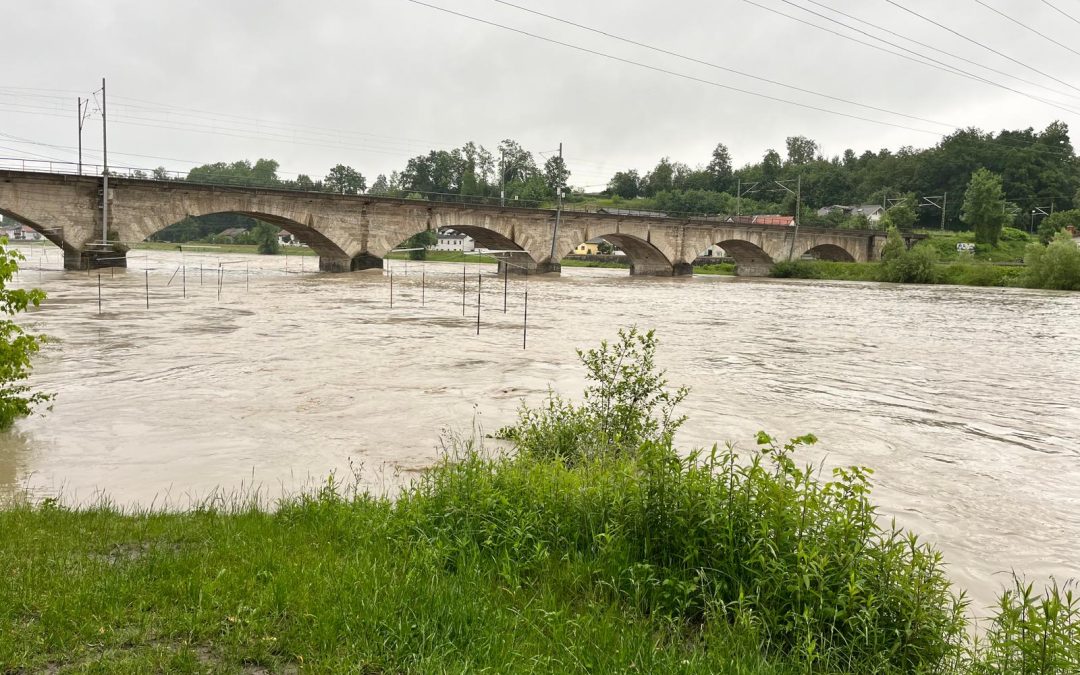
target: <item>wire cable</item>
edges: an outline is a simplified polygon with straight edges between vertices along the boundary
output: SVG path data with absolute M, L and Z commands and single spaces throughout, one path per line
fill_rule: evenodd
M 1056 45 L 1080 57 L 1080 52 L 1056 40 L 1036 29 L 1029 26 L 991 6 L 981 0 L 973 0 L 978 4 L 1006 19 L 1035 34 L 1043 39 Z
M 952 52 L 946 51 L 932 45 L 901 34 L 885 26 L 873 23 L 824 4 L 816 0 L 804 0 L 824 9 L 869 26 L 874 29 L 907 41 L 924 48 L 930 49 L 941 54 L 984 69 L 995 74 L 1007 77 L 1061 96 L 1070 97 L 1077 101 L 1077 96 L 1061 92 L 1045 85 L 996 68 Z
M 885 126 L 893 127 L 941 137 L 939 132 L 923 129 L 902 124 L 875 119 L 791 100 L 709 80 L 614 55 L 604 52 L 535 34 L 527 31 L 438 6 L 418 0 L 404 0 L 407 2 L 472 21 L 523 35 L 538 40 L 667 75 L 719 88 L 802 108 Z
M 1080 24 L 1080 20 L 1061 9 L 1047 0 L 1040 0 L 1045 4 L 1064 16 L 1069 19 L 1078 24 Z
M 907 48 L 880 38 L 872 34 L 786 0 L 780 1 L 850 30 L 858 32 L 920 58 L 916 59 L 904 54 L 890 51 L 877 44 L 860 40 L 849 35 L 829 29 L 765 6 L 751 0 L 743 1 L 766 10 L 858 43 L 925 65 L 986 84 L 1007 90 L 1056 108 L 1074 115 L 1080 115 L 1078 111 L 1062 104 L 1037 97 L 1022 91 L 969 72 L 940 60 L 919 54 Z M 925 59 L 931 63 L 925 62 L 919 59 Z
M 812 95 L 851 105 L 915 120 L 952 128 L 956 128 L 958 125 L 909 114 L 827 94 L 721 65 L 661 48 L 558 17 L 502 0 L 492 0 L 493 2 L 568 25 L 649 50 L 678 58 L 693 63 L 705 66 Z
M 894 0 L 884 0 L 888 3 L 902 10 L 953 34 L 969 42 L 1036 73 L 1055 81 L 1080 93 L 1080 88 L 1068 83 L 1020 61 L 972 38 L 962 34 L 957 31 L 926 16 L 908 8 Z

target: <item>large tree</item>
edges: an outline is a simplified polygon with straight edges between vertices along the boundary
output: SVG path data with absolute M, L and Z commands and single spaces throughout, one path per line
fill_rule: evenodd
M 1005 210 L 1005 201 L 1001 177 L 982 167 L 973 173 L 964 196 L 961 219 L 974 228 L 976 242 L 996 246 L 1003 226 L 1008 217 Z
M 323 181 L 324 190 L 336 193 L 354 195 L 362 193 L 367 189 L 366 180 L 362 174 L 353 168 L 339 163 L 331 169 Z
M 733 175 L 733 171 L 731 157 L 727 146 L 722 143 L 718 143 L 714 149 L 709 163 L 706 168 L 712 183 L 712 189 L 720 192 L 727 191 L 730 186 Z

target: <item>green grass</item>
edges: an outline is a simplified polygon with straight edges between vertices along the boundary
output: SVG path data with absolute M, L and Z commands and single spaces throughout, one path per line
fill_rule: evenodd
M 712 264 L 698 265 L 694 267 L 694 274 L 707 275 L 734 275 L 736 265 L 732 263 L 714 263 Z
M 478 263 L 491 264 L 495 264 L 499 261 L 493 256 L 474 254 L 463 255 L 461 251 L 426 251 L 425 262 L 451 262 L 475 264 Z M 386 255 L 385 258 L 396 260 L 411 260 L 408 252 L 394 252 Z
M 1012 239 L 1001 238 L 995 248 L 979 243 L 974 254 L 974 260 L 984 262 L 1019 262 L 1023 261 L 1026 246 L 1032 240 L 1020 237 L 1026 235 L 1020 231 L 1008 228 L 1007 232 L 1011 232 Z M 956 243 L 975 243 L 975 237 L 974 232 L 960 232 L 927 230 L 923 232 L 929 235 L 928 241 L 933 247 L 937 254 L 940 261 L 945 262 L 955 261 L 963 259 L 962 254 L 958 253 L 956 247 Z
M 1010 266 L 971 261 L 956 261 L 951 263 L 939 264 L 934 267 L 934 284 L 1009 287 L 1022 287 L 1025 283 L 1025 268 L 1021 266 Z M 793 278 L 856 281 L 882 281 L 881 263 L 853 263 L 801 260 L 790 262 L 781 262 L 776 265 L 770 275 L 776 278 Z

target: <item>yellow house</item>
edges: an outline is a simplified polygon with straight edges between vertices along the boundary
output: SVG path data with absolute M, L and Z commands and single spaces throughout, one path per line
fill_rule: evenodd
M 577 255 L 596 255 L 600 253 L 598 242 L 587 241 L 589 242 L 584 242 L 578 245 L 574 252 Z

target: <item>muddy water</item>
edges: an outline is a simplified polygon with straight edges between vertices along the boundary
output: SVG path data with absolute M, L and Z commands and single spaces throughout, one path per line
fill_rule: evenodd
M 27 320 L 56 339 L 39 358 L 32 385 L 58 394 L 52 412 L 23 420 L 0 438 L 0 499 L 20 490 L 82 503 L 104 495 L 121 504 L 185 506 L 221 487 L 228 493 L 259 486 L 269 497 L 362 467 L 364 481 L 390 486 L 433 462 L 442 430 L 494 429 L 512 420 L 519 400 L 539 401 L 549 387 L 576 394 L 584 383 L 573 349 L 594 345 L 626 324 L 658 329 L 671 382 L 692 385 L 682 445 L 697 446 L 732 440 L 747 446 L 760 428 L 782 436 L 814 432 L 822 442 L 804 457 L 831 465 L 857 463 L 876 468 L 877 496 L 885 511 L 944 549 L 953 575 L 984 606 L 1010 569 L 1062 578 L 1080 575 L 1080 294 L 988 289 L 729 279 L 629 279 L 619 270 L 567 270 L 562 278 L 530 280 L 528 349 L 522 350 L 523 281 L 511 279 L 505 315 L 502 282 L 484 267 L 480 335 L 476 334 L 477 266 L 468 265 L 463 318 L 461 265 L 394 262 L 394 305 L 391 309 L 389 277 L 376 271 L 344 275 L 311 275 L 315 259 L 226 256 L 133 252 L 128 272 L 102 275 L 102 313 L 97 306 L 97 276 L 59 271 L 57 250 L 30 249 L 20 284 L 44 287 L 50 300 Z

